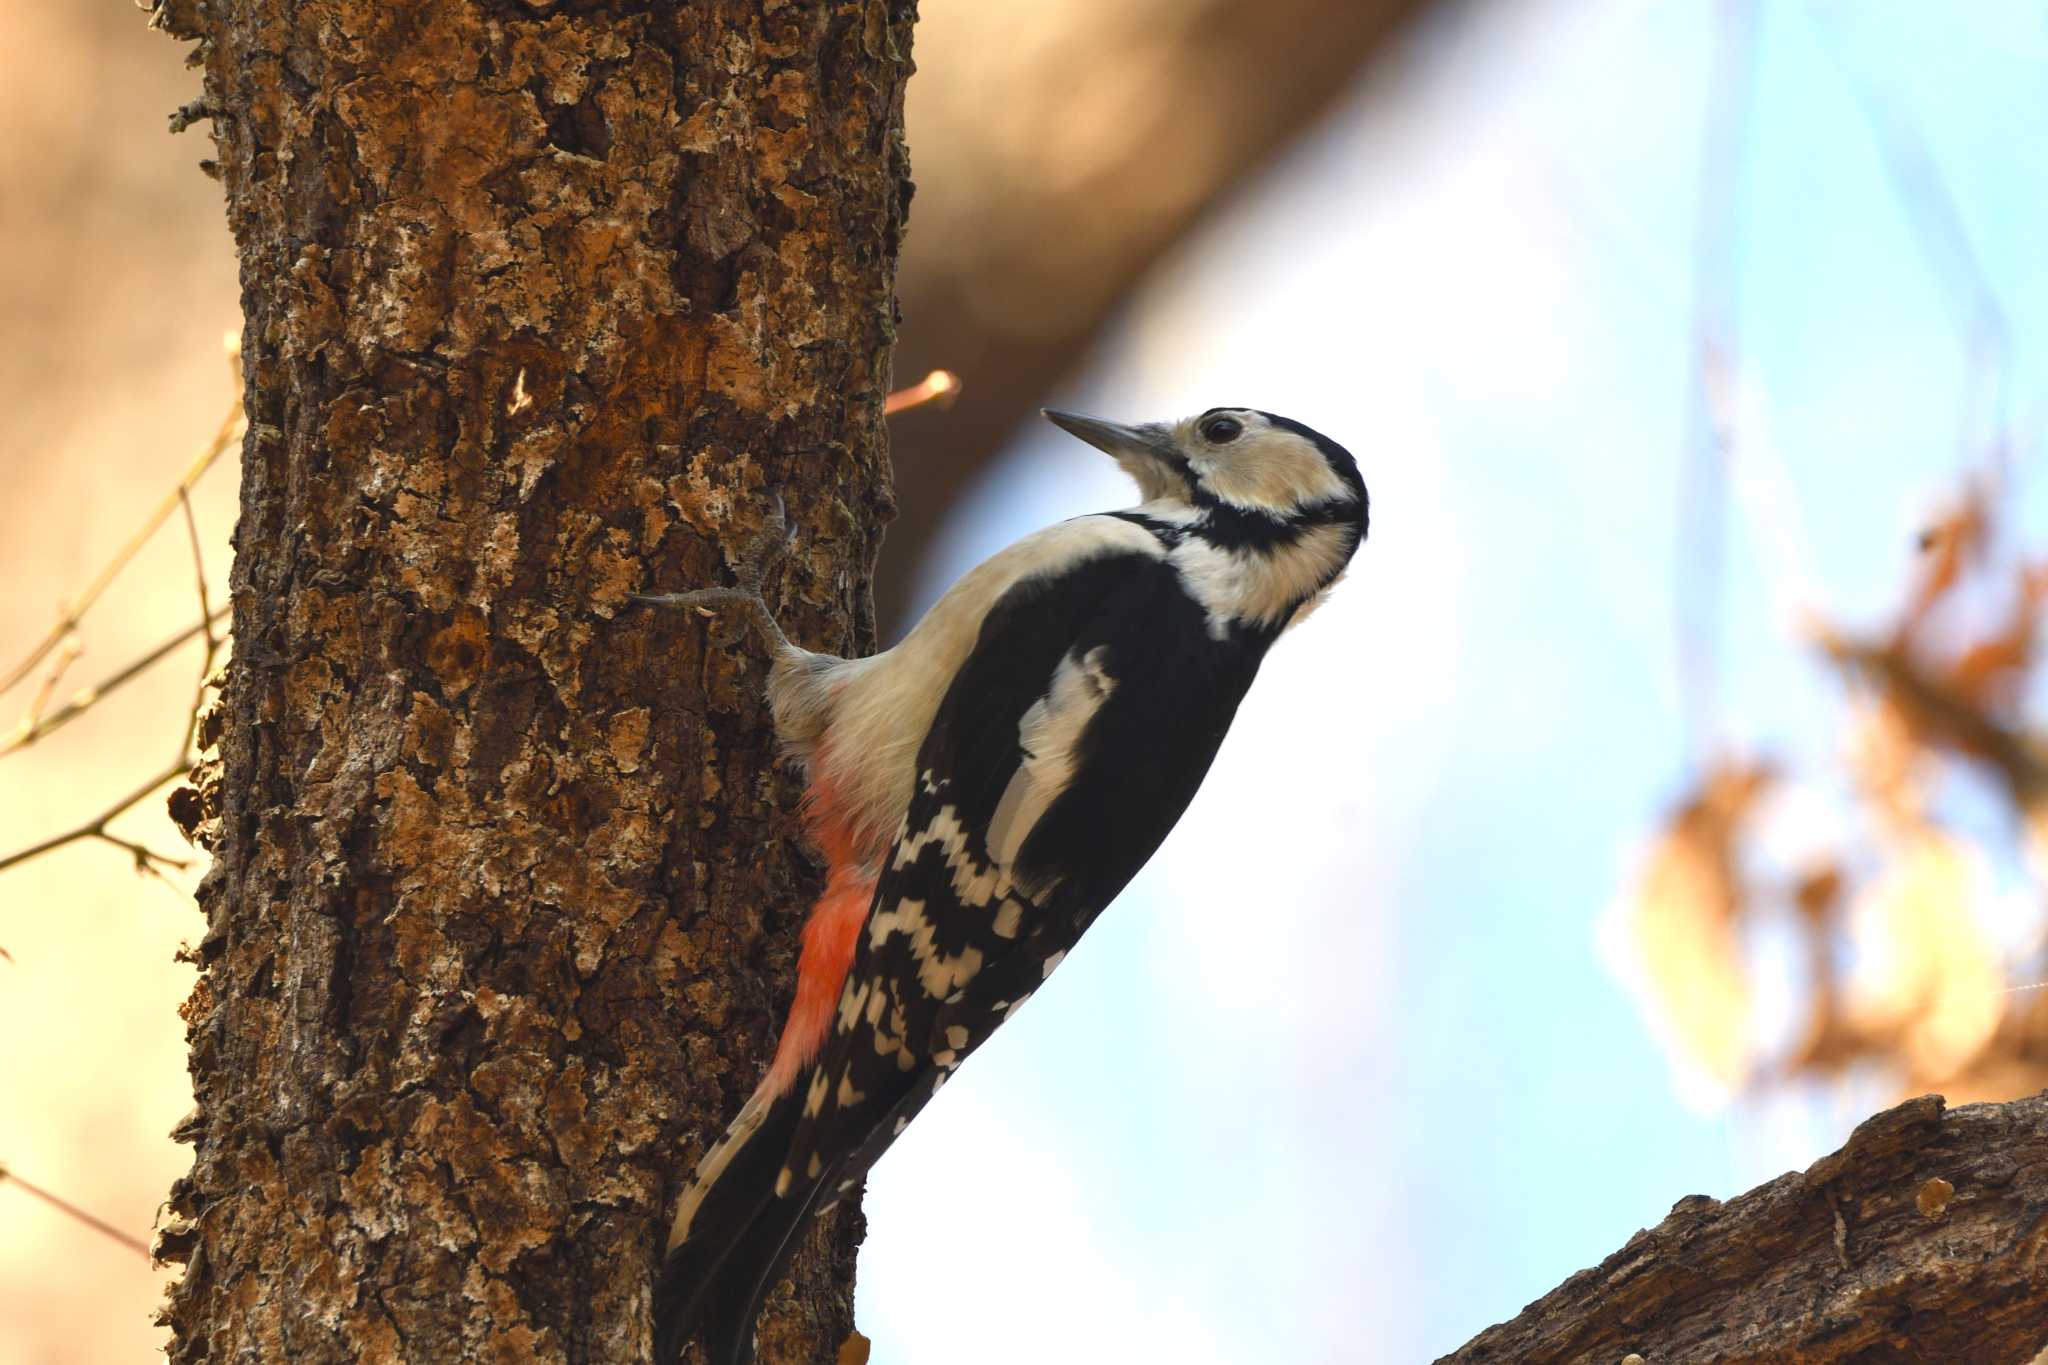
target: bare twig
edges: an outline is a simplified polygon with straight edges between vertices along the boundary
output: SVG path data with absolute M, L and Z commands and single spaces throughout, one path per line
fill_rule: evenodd
M 122 686 L 131 681 L 183 645 L 203 634 L 217 642 L 210 628 L 227 619 L 231 609 L 224 605 L 212 613 L 207 622 L 192 625 L 165 640 L 100 682 L 81 690 L 61 707 L 38 718 L 26 717 L 15 733 L 0 742 L 0 758 L 36 742 L 69 722 Z M 211 672 L 209 658 L 206 672 Z
M 67 1200 L 19 1176 L 4 1165 L 0 1165 L 0 1184 L 10 1183 L 76 1221 L 94 1230 L 154 1263 L 149 1247 L 144 1241 L 99 1218 Z
M 193 557 L 201 616 L 209 651 L 215 646 L 216 640 L 211 628 L 212 612 L 201 541 L 187 488 L 181 484 L 177 491 L 187 530 L 190 549 Z
M 932 371 L 916 385 L 890 393 L 885 399 L 884 415 L 891 416 L 927 405 L 947 407 L 958 397 L 962 387 L 960 379 L 953 372 L 941 369 Z
M 213 630 L 213 616 L 201 542 L 189 498 L 181 487 L 180 494 L 195 571 L 201 621 L 205 635 L 205 649 L 193 698 L 176 756 L 182 760 L 188 753 L 196 734 L 207 683 L 213 672 L 222 640 Z
M 1722 561 L 1727 493 L 1727 460 L 1734 443 L 1738 372 L 1735 257 L 1739 181 L 1754 65 L 1756 23 L 1753 0 L 1722 0 L 1717 51 L 1706 117 L 1694 259 L 1694 322 L 1695 368 L 1686 448 L 1679 481 L 1677 581 L 1679 687 L 1695 758 L 1704 758 L 1717 740 Z
M 113 835 L 102 830 L 92 835 L 95 839 L 128 852 L 133 860 L 135 870 L 138 874 L 150 876 L 163 880 L 162 867 L 184 870 L 191 866 L 190 860 L 172 857 L 158 852 L 138 842 Z
M 188 773 L 207 687 L 226 637 L 215 628 L 229 613 L 213 607 L 201 539 L 189 492 L 195 483 L 234 442 L 246 424 L 238 397 L 209 441 L 166 497 L 102 570 L 77 601 L 63 608 L 58 626 L 0 682 L 0 694 L 27 678 L 55 649 L 65 650 L 33 699 L 15 733 L 0 742 L 0 757 L 30 745 L 68 722 L 196 636 L 204 640 L 204 652 L 191 703 L 171 765 L 87 823 L 0 859 L 0 871 L 74 842 L 93 839 L 129 852 L 138 872 L 160 876 L 164 868 L 186 868 L 188 863 L 111 832 L 108 824 L 172 780 Z M 198 623 L 143 654 L 97 686 L 85 689 L 54 713 L 45 714 L 56 683 L 77 653 L 74 631 L 81 619 L 175 509 L 182 512 L 192 556 L 199 607 Z M 233 337 L 228 344 L 231 362 L 239 360 L 239 346 Z
M 108 833 L 107 825 L 174 779 L 185 776 L 191 767 L 181 754 L 178 762 L 154 776 L 149 781 L 109 807 L 93 820 L 27 848 L 0 858 L 0 871 L 74 842 L 95 839 L 126 849 L 136 858 L 139 871 L 155 872 L 158 865 L 183 869 L 186 863 Z
M 1903 106 L 1846 55 L 1846 44 L 1838 42 L 1830 47 L 1858 98 L 1895 193 L 1929 263 L 1954 307 L 1968 374 L 1975 393 L 1966 394 L 1962 444 L 1965 461 L 1973 461 L 1979 455 L 1979 442 L 1989 437 L 1991 472 L 2002 488 L 2007 474 L 2012 340 L 2008 313 L 1971 239 L 1952 190 L 1919 128 Z M 1985 431 L 1974 431 L 1969 407 L 1984 404 Z M 1826 11 L 1815 8 L 1816 17 L 1828 22 Z
M 11 690 L 30 674 L 73 633 L 82 618 L 148 540 L 182 502 L 194 484 L 234 442 L 244 422 L 238 397 L 210 442 L 191 463 L 173 491 L 164 498 L 79 597 L 61 612 L 59 621 L 26 658 L 0 679 L 0 695 Z
M 56 660 L 37 689 L 21 724 L 23 730 L 31 729 L 39 722 L 63 676 L 84 651 L 75 634 L 66 635 Z

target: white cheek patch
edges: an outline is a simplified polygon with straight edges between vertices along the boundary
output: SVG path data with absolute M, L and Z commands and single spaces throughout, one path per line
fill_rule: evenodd
M 1353 529 L 1337 525 L 1320 525 L 1307 528 L 1292 541 L 1266 551 L 1223 548 L 1192 536 L 1173 551 L 1172 560 L 1189 592 L 1204 606 L 1212 638 L 1223 639 L 1234 621 L 1247 621 L 1262 625 L 1289 624 L 1298 619 L 1295 609 L 1324 588 L 1327 579 L 1349 554 Z
M 1284 514 L 1300 508 L 1346 496 L 1349 491 L 1314 444 L 1291 432 L 1278 429 L 1251 432 L 1240 441 L 1217 449 L 1202 465 L 1203 482 L 1217 497 L 1240 506 Z

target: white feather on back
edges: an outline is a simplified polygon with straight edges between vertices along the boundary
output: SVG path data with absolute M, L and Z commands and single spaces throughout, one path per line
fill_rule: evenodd
M 1019 723 L 1019 741 L 1024 758 L 998 802 L 989 827 L 986 844 L 991 858 L 1016 876 L 1018 852 L 1052 801 L 1066 789 L 1077 767 L 1079 742 L 1089 723 L 1117 685 L 1104 666 L 1105 647 L 1097 646 L 1078 658 L 1071 651 L 1062 659 L 1044 696 L 1027 709 Z M 1038 898 L 1050 887 L 1020 881 L 1016 883 L 1029 897 Z
M 895 647 L 864 659 L 844 660 L 797 651 L 778 661 L 771 685 L 771 700 L 782 736 L 796 754 L 815 765 L 852 816 L 859 850 L 877 869 L 909 806 L 918 750 L 948 686 L 974 648 L 983 622 L 996 601 L 1025 579 L 1061 572 L 1085 560 L 1109 553 L 1137 553 L 1160 559 L 1166 550 L 1150 532 L 1121 518 L 1093 514 L 1057 524 L 1018 541 L 962 576 Z

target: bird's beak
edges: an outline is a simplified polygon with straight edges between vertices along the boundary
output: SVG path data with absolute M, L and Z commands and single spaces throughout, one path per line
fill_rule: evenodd
M 1130 426 L 1069 412 L 1047 408 L 1040 411 L 1047 420 L 1085 442 L 1113 456 L 1129 470 L 1145 456 L 1170 465 L 1175 464 L 1173 444 L 1165 427 L 1158 424 Z

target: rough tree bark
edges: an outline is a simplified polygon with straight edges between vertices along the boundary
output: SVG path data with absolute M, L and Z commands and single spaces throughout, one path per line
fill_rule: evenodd
M 880 407 L 888 382 L 894 264 L 910 188 L 900 126 L 913 0 L 556 4 L 551 0 L 158 0 L 157 22 L 197 48 L 242 272 L 249 419 L 233 580 L 235 653 L 218 716 L 219 760 L 183 806 L 215 849 L 188 1023 L 198 1108 L 180 1131 L 197 1148 L 160 1245 L 186 1268 L 165 1309 L 172 1360 L 632 1361 L 648 1353 L 650 1281 L 678 1182 L 763 1069 L 793 970 L 794 933 L 819 877 L 799 843 L 794 778 L 776 765 L 751 645 L 735 624 L 634 609 L 629 591 L 712 583 L 779 492 L 796 535 L 769 591 L 795 637 L 847 653 L 872 648 L 869 578 L 890 493 Z M 761 1323 L 766 1362 L 827 1360 L 848 1330 L 858 1208 L 849 1204 L 806 1247 Z
M 1922 1096 L 1866 1120 L 1837 1153 L 1724 1203 L 1700 1195 L 1681 1199 L 1658 1227 L 1640 1232 L 1622 1249 L 1443 1359 L 1440 1365 L 1706 1365 L 1710 1362 L 1771 1362 L 1796 1365 L 2027 1365 L 2048 1349 L 2048 1093 L 2028 1099 L 1947 1110 L 1939 1096 Z

